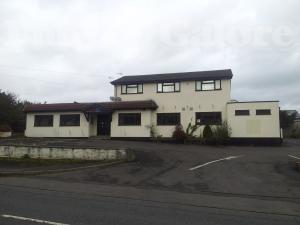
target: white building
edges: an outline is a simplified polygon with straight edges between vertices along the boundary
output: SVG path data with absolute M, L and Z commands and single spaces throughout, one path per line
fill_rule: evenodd
M 200 125 L 197 134 L 201 134 L 204 125 L 219 125 L 226 120 L 232 131 L 232 140 L 237 142 L 244 141 L 260 141 L 274 143 L 280 143 L 281 137 L 279 118 L 279 101 L 273 101 L 237 102 L 230 99 L 232 74 L 231 70 L 217 70 L 210 71 L 130 76 L 125 76 L 111 82 L 114 86 L 114 98 L 118 101 L 110 102 L 86 103 L 46 104 L 29 105 L 24 110 L 27 114 L 27 121 L 25 135 L 29 137 L 86 137 L 102 135 L 114 138 L 148 138 L 152 136 L 171 137 L 176 125 L 181 124 L 185 128 L 191 123 Z

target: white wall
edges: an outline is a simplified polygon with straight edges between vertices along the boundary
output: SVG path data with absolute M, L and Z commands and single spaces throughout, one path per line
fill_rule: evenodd
M 113 112 L 112 116 L 111 129 L 111 137 L 150 137 L 150 133 L 151 115 L 151 110 L 121 110 Z M 118 114 L 120 113 L 141 113 L 141 125 L 139 126 L 118 126 Z
M 267 138 L 279 138 L 280 136 L 279 108 L 279 102 L 250 102 L 248 103 L 228 103 L 227 107 L 228 123 L 232 130 L 232 137 L 241 138 L 257 137 L 260 138 L 264 137 Z M 256 109 L 271 109 L 271 115 L 256 115 Z M 235 110 L 250 110 L 250 116 L 235 116 Z
M 90 136 L 97 136 L 97 114 L 93 115 L 91 115 L 90 118 L 89 128 L 89 132 Z
M 156 88 L 156 83 L 143 85 L 143 94 L 121 94 L 121 85 L 116 86 L 117 97 L 121 97 L 122 101 L 145 100 L 154 100 L 158 106 L 158 109 L 152 113 L 151 118 L 152 124 L 156 126 L 156 113 L 164 113 L 181 112 L 181 122 L 185 130 L 191 120 L 193 125 L 195 122 L 195 112 L 201 112 L 222 111 L 222 119 L 225 120 L 227 111 L 226 108 L 226 104 L 230 99 L 230 94 L 231 84 L 230 80 L 221 80 L 222 90 L 210 91 L 195 91 L 195 81 L 187 81 L 181 82 L 180 88 L 180 92 L 170 93 L 157 93 Z M 158 126 L 155 128 L 157 135 L 161 135 L 164 137 L 171 137 L 173 131 L 176 126 Z M 197 132 L 198 136 L 200 134 L 202 127 Z
M 89 131 L 90 133 L 89 123 L 86 119 L 83 113 L 79 112 L 56 112 L 54 113 L 27 113 L 26 121 L 26 125 L 25 136 L 30 137 L 89 137 L 90 135 Z M 80 126 L 71 126 L 61 127 L 59 126 L 60 116 L 62 114 L 80 114 Z M 34 116 L 37 115 L 53 115 L 53 127 L 34 127 Z

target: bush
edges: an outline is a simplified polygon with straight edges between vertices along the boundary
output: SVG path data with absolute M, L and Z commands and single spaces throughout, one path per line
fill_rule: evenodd
M 300 138 L 300 130 L 295 130 L 297 129 L 293 130 L 291 134 L 290 133 L 290 138 Z
M 187 138 L 194 138 L 195 136 L 194 134 L 196 130 L 197 130 L 199 126 L 197 124 L 193 125 L 192 125 L 191 121 L 188 125 L 188 126 L 185 133 L 186 133 Z
M 172 135 L 172 139 L 173 137 L 177 143 L 184 143 L 185 139 L 186 141 L 187 136 L 181 124 L 177 125 L 176 125 L 175 129 Z
M 2 124 L 1 126 L 0 124 L 0 132 L 11 132 L 11 127 L 10 126 L 6 124 Z
M 228 125 L 227 122 L 223 122 L 222 125 L 218 126 L 215 126 L 217 127 L 213 129 L 213 136 L 214 144 L 220 144 L 225 145 L 229 143 L 231 134 L 231 129 Z
M 212 138 L 213 134 L 211 127 L 209 125 L 205 125 L 204 129 L 203 130 L 203 137 L 204 139 L 208 139 Z
M 203 137 L 204 143 L 214 145 L 224 145 L 228 144 L 230 139 L 231 133 L 231 129 L 226 122 L 223 122 L 222 124 L 215 127 L 216 128 L 210 129 L 212 128 L 208 125 L 205 126 L 203 132 Z

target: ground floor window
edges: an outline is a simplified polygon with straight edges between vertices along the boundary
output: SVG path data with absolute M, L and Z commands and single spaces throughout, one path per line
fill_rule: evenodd
M 157 113 L 157 125 L 176 125 L 180 124 L 180 113 Z
M 196 124 L 201 125 L 220 125 L 222 122 L 222 113 L 220 112 L 196 112 Z
M 141 124 L 141 113 L 119 113 L 118 116 L 118 125 L 121 126 L 140 126 Z
M 34 126 L 37 127 L 52 127 L 53 125 L 53 115 L 35 115 L 34 118 Z
M 80 114 L 63 114 L 65 115 L 60 115 L 60 126 L 80 126 Z

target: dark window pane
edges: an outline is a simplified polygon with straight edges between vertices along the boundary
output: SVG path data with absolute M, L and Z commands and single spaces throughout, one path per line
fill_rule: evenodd
M 196 90 L 197 91 L 204 91 L 217 90 L 221 90 L 221 80 L 211 80 L 207 81 L 196 81 L 196 86 L 195 84 Z
M 37 127 L 52 127 L 53 125 L 53 115 L 35 115 L 34 120 L 34 126 Z
M 180 113 L 157 113 L 157 125 L 176 125 L 180 124 Z
M 271 110 L 269 109 L 258 109 L 260 110 L 256 110 L 256 115 L 271 115 Z
M 65 115 L 60 115 L 60 126 L 80 126 L 80 114 L 67 114 Z
M 245 116 L 250 115 L 250 114 L 249 110 L 235 110 L 235 115 L 238 116 Z
M 157 92 L 159 93 L 164 92 L 162 93 L 178 92 L 180 91 L 180 83 L 178 82 L 174 82 L 176 83 L 157 83 Z
M 121 86 L 122 92 L 122 94 L 134 94 L 143 93 L 143 84 L 132 84 L 128 85 L 123 85 Z
M 118 125 L 121 126 L 140 126 L 141 124 L 141 113 L 119 113 L 118 116 Z
M 220 125 L 222 122 L 222 113 L 220 112 L 197 112 L 196 115 L 196 124 L 201 125 Z

